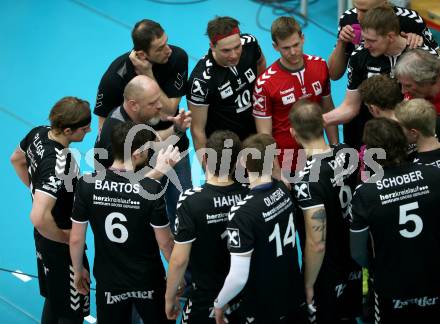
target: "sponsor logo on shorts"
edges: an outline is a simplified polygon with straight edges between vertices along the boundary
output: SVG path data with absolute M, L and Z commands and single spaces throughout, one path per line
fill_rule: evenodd
M 153 299 L 154 290 L 149 290 L 151 291 L 134 291 L 122 293 L 123 294 L 114 295 L 113 296 L 111 292 L 104 292 L 105 294 L 106 300 L 108 305 L 113 304 L 126 300 L 130 298 L 143 299 L 148 299 L 153 300 L 154 298 Z
M 409 305 L 416 305 L 420 307 L 425 307 L 429 306 L 438 305 L 439 303 L 439 297 L 431 297 L 426 296 L 418 298 L 402 299 L 393 299 L 393 305 L 394 309 L 401 309 Z

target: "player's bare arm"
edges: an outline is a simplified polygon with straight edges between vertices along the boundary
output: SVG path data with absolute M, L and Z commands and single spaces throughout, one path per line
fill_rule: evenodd
M 327 220 L 325 209 L 324 207 L 317 207 L 304 210 L 304 214 L 306 233 L 306 239 L 304 255 L 305 275 L 305 289 L 307 301 L 308 304 L 312 304 L 312 300 L 314 295 L 313 288 L 321 268 L 325 253 L 326 236 L 327 232 L 326 226 Z
M 208 105 L 199 106 L 188 102 L 188 107 L 192 114 L 191 133 L 193 140 L 194 146 L 196 153 L 202 148 L 206 147 L 206 142 L 207 140 L 205 130 L 206 125 L 208 116 Z M 201 156 L 197 155 L 201 162 Z
M 166 260 L 169 261 L 171 254 L 174 245 L 173 236 L 169 227 L 168 225 L 167 227 L 159 228 L 154 228 L 155 237 L 159 247 L 163 254 Z
M 335 125 L 331 125 L 326 127 L 325 126 L 325 131 L 330 144 L 337 144 L 339 141 L 338 131 L 338 127 Z M 331 94 L 327 96 L 323 97 L 322 100 L 323 113 L 326 113 L 331 111 L 335 109 L 333 101 Z
M 30 184 L 28 171 L 28 167 L 25 154 L 24 153 L 20 148 L 16 148 L 10 159 L 10 161 L 14 168 L 16 173 L 20 179 L 24 184 L 28 188 Z
M 188 265 L 192 244 L 193 243 L 186 243 L 182 244 L 176 244 L 173 249 L 169 263 L 168 273 L 167 278 L 167 287 L 165 296 L 166 306 L 166 310 L 167 318 L 171 320 L 176 319 L 181 309 L 180 303 L 178 297 L 178 293 L 181 288 L 181 284 L 184 278 L 184 274 Z
M 87 223 L 72 222 L 72 226 L 69 243 L 69 248 L 73 267 L 74 271 L 74 281 L 76 289 L 83 295 L 88 295 L 90 288 L 90 277 L 89 273 L 83 266 L 83 262 L 85 242 L 86 237 Z
M 347 90 L 345 97 L 343 101 L 340 106 L 327 113 L 323 115 L 325 127 L 332 125 L 344 124 L 352 120 L 355 116 L 359 114 L 360 109 L 361 105 L 361 99 L 358 90 Z
M 31 211 L 30 216 L 32 223 L 40 234 L 46 238 L 57 242 L 62 243 L 68 244 L 69 240 L 69 230 L 61 230 L 56 224 L 54 220 L 53 216 L 51 212 L 55 205 L 56 199 L 51 196 L 47 194 L 37 190 L 34 195 L 34 197 Z

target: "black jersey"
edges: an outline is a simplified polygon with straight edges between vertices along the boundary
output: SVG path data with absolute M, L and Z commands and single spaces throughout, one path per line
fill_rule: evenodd
M 114 160 L 113 157 L 111 145 L 111 134 L 115 126 L 121 123 L 131 121 L 131 120 L 122 105 L 110 112 L 110 113 L 104 122 L 100 133 L 99 133 L 95 143 L 95 149 L 104 149 L 107 154 L 107 158 L 105 158 L 97 152 L 95 152 L 95 157 L 96 161 L 103 165 L 104 168 L 108 168 L 112 165 Z M 95 164 L 95 169 L 98 169 L 96 165 Z
M 52 214 L 58 227 L 62 229 L 71 229 L 71 222 L 70 218 L 74 195 L 74 191 L 79 173 L 79 169 L 73 156 L 68 149 L 61 144 L 48 138 L 48 134 L 50 127 L 44 126 L 40 126 L 31 130 L 20 143 L 20 148 L 25 154 L 28 167 L 28 171 L 30 182 L 30 187 L 32 196 L 38 191 L 43 192 L 57 200 L 52 210 Z
M 94 110 L 95 114 L 102 117 L 107 117 L 111 111 L 123 104 L 123 95 L 124 89 L 128 82 L 137 76 L 133 65 L 129 57 L 130 51 L 120 56 L 113 61 L 103 76 L 99 84 L 96 102 Z M 175 46 L 169 45 L 172 50 L 172 54 L 165 64 L 153 64 L 152 70 L 157 82 L 162 90 L 168 97 L 173 98 L 181 97 L 185 95 L 187 82 L 188 70 L 188 57 L 186 52 L 182 49 Z M 185 135 L 178 141 L 179 150 L 182 152 L 188 148 L 188 140 Z M 160 121 L 157 125 L 153 126 L 154 129 L 161 130 L 170 127 L 173 123 L 166 121 Z
M 252 97 L 253 89 L 257 76 L 257 62 L 261 56 L 261 50 L 255 37 L 247 34 L 241 35 L 242 53 L 238 64 L 233 67 L 223 67 L 217 64 L 212 55 L 211 49 L 197 64 L 191 74 L 187 94 L 187 101 L 197 106 L 208 106 L 208 115 L 205 130 L 207 138 L 216 130 L 223 129 L 230 130 L 236 133 L 242 139 L 256 132 L 254 120 L 252 114 Z
M 407 46 L 403 52 L 395 56 L 382 55 L 378 57 L 373 57 L 370 53 L 368 49 L 362 45 L 354 51 L 349 60 L 348 65 L 348 83 L 347 88 L 350 90 L 356 90 L 364 80 L 378 74 L 387 74 L 394 79 L 394 68 L 402 54 L 409 50 Z M 425 44 L 424 44 L 418 48 L 426 51 L 435 56 L 439 56 L 437 52 L 432 48 Z
M 299 305 L 302 300 L 303 282 L 300 272 L 296 242 L 295 215 L 294 207 L 290 192 L 281 181 L 273 180 L 272 182 L 251 189 L 243 201 L 231 209 L 228 226 L 229 244 L 229 249 L 232 254 L 240 255 L 252 252 L 249 277 L 243 292 L 243 300 L 245 308 L 250 308 L 260 312 L 268 311 L 272 314 L 282 315 L 290 307 Z
M 416 11 L 409 9 L 396 6 L 393 6 L 394 11 L 399 20 L 399 23 L 401 31 L 407 33 L 412 33 L 417 34 L 423 37 L 426 44 L 434 49 L 438 49 L 439 47 L 432 34 L 430 30 L 426 25 L 422 18 Z M 359 24 L 356 7 L 348 10 L 343 13 L 339 20 L 338 37 L 341 29 L 347 25 Z M 352 43 L 348 43 L 346 46 L 345 52 L 347 56 L 350 56 L 355 49 L 355 45 Z
M 145 178 L 136 183 L 131 183 L 129 179 L 109 169 L 101 172 L 107 172 L 101 181 L 101 174 L 93 174 L 94 180 L 89 176 L 82 177 L 78 182 L 72 216 L 73 221 L 82 223 L 90 222 L 94 235 L 95 251 L 94 272 L 98 285 L 106 289 L 130 289 L 153 288 L 160 284 L 165 274 L 153 228 L 168 227 L 169 223 L 166 215 L 163 194 L 158 198 L 141 196 L 140 192 L 143 188 L 148 195 L 158 195 L 162 189 L 160 183 L 149 178 Z
M 376 181 L 372 178 L 370 183 L 364 183 L 356 189 L 352 202 L 353 221 L 351 225 L 351 232 L 360 232 L 369 230 L 371 234 L 375 253 L 374 266 L 375 289 L 379 295 L 388 298 L 413 298 L 431 294 L 440 295 L 440 282 L 437 277 L 440 270 L 440 260 L 437 256 L 440 252 L 440 219 L 438 215 L 438 202 L 440 198 L 440 191 L 438 185 L 440 181 L 440 171 L 434 167 L 409 163 L 396 167 L 384 169 L 384 174 L 382 178 L 375 175 Z
M 380 74 L 388 74 L 392 77 L 394 77 L 394 69 L 397 62 L 401 55 L 409 49 L 408 46 L 401 54 L 394 56 L 390 56 L 382 55 L 378 57 L 371 56 L 369 50 L 362 45 L 361 44 L 352 54 L 348 63 L 348 90 L 356 90 L 364 80 L 372 76 Z M 367 108 L 363 103 L 358 114 L 351 122 L 344 125 L 344 141 L 348 144 L 353 147 L 359 148 L 361 144 L 361 140 L 365 123 L 372 118 L 372 116 Z M 425 44 L 420 47 L 420 48 L 427 51 L 433 55 L 438 56 L 438 53 L 433 49 Z
M 293 185 L 294 193 L 299 205 L 303 210 L 319 207 L 324 207 L 327 215 L 327 221 L 326 250 L 323 265 L 323 271 L 343 276 L 354 270 L 354 264 L 350 252 L 349 232 L 350 224 L 350 206 L 352 195 L 356 185 L 358 164 L 350 165 L 350 154 L 356 152 L 346 145 L 342 144 L 333 147 L 331 152 L 313 155 L 307 160 L 306 165 L 300 174 L 304 176 L 301 181 Z
M 414 159 L 413 158 L 414 163 L 434 166 L 438 168 L 440 168 L 440 149 L 436 149 L 434 150 L 423 152 L 417 152 Z
M 177 207 L 176 230 L 175 242 L 179 244 L 192 242 L 190 261 L 191 265 L 192 279 L 198 289 L 205 291 L 213 291 L 218 292 L 222 287 L 229 270 L 230 264 L 230 259 L 227 247 L 227 234 L 226 227 L 230 208 L 242 200 L 247 194 L 249 190 L 247 186 L 237 183 L 227 186 L 216 186 L 206 183 L 200 188 L 190 189 L 181 194 Z

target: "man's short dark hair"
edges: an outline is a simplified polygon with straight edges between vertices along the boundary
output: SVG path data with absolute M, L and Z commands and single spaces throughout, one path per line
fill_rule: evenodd
M 364 126 L 363 141 L 366 145 L 367 149 L 374 148 L 380 148 L 386 151 L 386 160 L 377 160 L 378 163 L 384 166 L 395 166 L 407 160 L 407 154 L 408 144 L 407 139 L 400 124 L 397 121 L 382 117 L 369 120 Z
M 246 169 L 250 172 L 256 172 L 262 175 L 263 171 L 267 171 L 271 173 L 273 168 L 270 168 L 270 170 L 264 170 L 265 165 L 264 164 L 266 155 L 271 153 L 269 146 L 274 147 L 275 141 L 273 137 L 267 134 L 256 134 L 251 136 L 244 140 L 243 145 L 243 149 L 254 149 L 262 154 L 261 155 L 260 158 L 255 158 L 251 156 L 243 156 L 246 160 Z M 272 159 L 274 156 L 272 154 Z
M 112 152 L 114 159 L 120 161 L 124 160 L 124 148 L 127 136 L 131 129 L 137 125 L 131 121 L 121 123 L 114 126 L 112 130 L 110 138 L 112 147 Z M 138 149 L 150 141 L 155 141 L 155 134 L 151 130 L 147 129 L 142 129 L 137 131 L 135 135 L 131 144 L 130 152 L 131 154 Z
M 238 155 L 241 149 L 241 142 L 238 136 L 234 132 L 226 130 L 219 130 L 212 133 L 208 139 L 206 144 L 206 148 L 212 150 L 216 153 L 216 157 L 215 166 L 208 163 L 206 167 L 208 168 L 210 172 L 216 176 L 225 176 L 230 175 L 234 172 L 237 160 Z M 225 174 L 221 174 L 220 172 L 221 168 L 228 172 Z M 229 152 L 230 154 L 230 161 L 229 158 Z M 208 153 L 209 156 L 209 150 Z
M 323 135 L 323 126 L 322 109 L 317 103 L 306 100 L 300 100 L 294 104 L 289 114 L 289 119 L 292 126 L 296 134 L 302 139 L 307 140 L 313 140 L 319 138 Z
M 213 40 L 217 35 L 224 36 L 230 34 L 233 30 L 234 28 L 238 28 L 239 24 L 239 21 L 231 17 L 225 16 L 216 16 L 215 18 L 208 22 L 206 33 L 210 40 L 215 46 L 215 42 L 213 42 Z
M 132 31 L 132 38 L 134 50 L 141 50 L 148 54 L 151 44 L 156 38 L 160 38 L 163 35 L 164 31 L 160 24 L 154 21 L 148 19 L 144 19 L 136 23 Z
M 399 84 L 396 79 L 393 79 L 386 75 L 375 75 L 363 81 L 359 88 L 359 92 L 361 97 L 361 100 L 368 105 L 374 105 L 381 110 L 394 110 L 397 105 L 398 104 L 403 101 L 403 95 Z

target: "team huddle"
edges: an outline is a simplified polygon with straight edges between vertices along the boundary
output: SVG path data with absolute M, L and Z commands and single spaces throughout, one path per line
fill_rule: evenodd
M 82 141 L 91 128 L 92 112 L 88 102 L 75 97 L 63 97 L 49 112 L 50 126 L 37 126 L 24 137 L 10 159 L 19 178 L 32 192 L 31 220 L 33 224 L 40 292 L 45 299 L 40 323 L 81 323 L 90 312 L 90 278 L 85 241 L 88 223 L 93 231 L 95 252 L 93 272 L 95 279 L 98 323 L 176 323 L 178 317 L 181 324 L 234 323 L 357 323 L 365 303 L 363 277 L 369 270 L 368 288 L 374 323 L 437 323 L 440 319 L 440 258 L 440 218 L 435 216 L 440 184 L 440 48 L 416 11 L 390 5 L 382 0 L 353 0 L 355 8 L 345 11 L 339 22 L 338 39 L 327 64 L 323 58 L 303 53 L 304 33 L 293 17 L 278 17 L 271 25 L 272 45 L 281 56 L 269 66 L 255 36 L 241 32 L 237 19 L 217 16 L 208 23 L 209 50 L 188 76 L 188 56 L 184 49 L 168 44 L 168 36 L 158 22 L 146 19 L 137 22 L 132 31 L 133 50 L 114 59 L 100 81 L 95 108 L 99 130 L 94 149 L 94 173 L 81 175 L 69 144 Z M 196 155 L 205 174 L 206 182 L 199 187 L 192 187 L 187 128 L 191 134 Z M 335 108 L 329 82 L 340 78 L 348 71 L 347 93 L 339 107 Z M 178 109 L 182 96 L 186 96 L 188 110 Z M 337 126 L 343 124 L 344 140 L 340 139 Z M 169 263 L 166 272 L 161 256 Z

